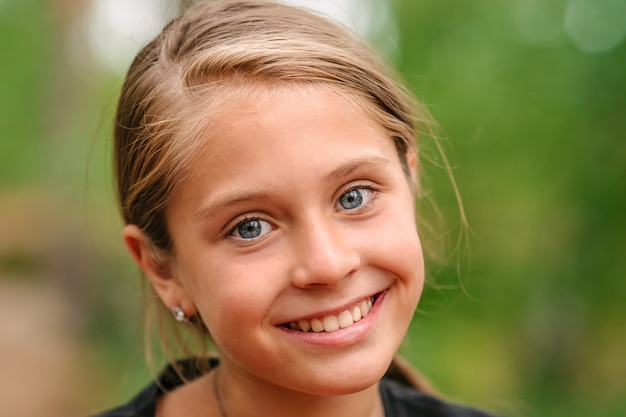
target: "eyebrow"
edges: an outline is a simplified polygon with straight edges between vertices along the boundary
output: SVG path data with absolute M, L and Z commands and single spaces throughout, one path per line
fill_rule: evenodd
M 343 179 L 349 176 L 355 172 L 366 171 L 374 169 L 379 169 L 391 163 L 385 158 L 373 155 L 369 155 L 361 157 L 346 162 L 330 172 L 326 177 L 327 180 Z
M 270 199 L 269 194 L 262 192 L 246 192 L 244 193 L 229 193 L 219 194 L 213 198 L 211 202 L 207 205 L 198 210 L 194 216 L 194 220 L 198 221 L 202 219 L 213 217 L 229 207 L 248 202 L 253 201 L 267 200 Z
M 194 220 L 197 221 L 215 216 L 222 211 L 239 204 L 255 201 L 271 200 L 269 193 L 255 191 L 247 192 L 229 192 L 219 193 L 211 199 L 210 203 L 197 211 L 194 216 Z M 356 172 L 367 171 L 374 169 L 379 169 L 389 164 L 389 160 L 379 156 L 368 155 L 351 160 L 330 171 L 324 178 L 328 181 L 343 180 Z

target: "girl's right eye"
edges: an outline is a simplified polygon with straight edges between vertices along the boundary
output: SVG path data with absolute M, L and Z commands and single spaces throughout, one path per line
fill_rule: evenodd
M 272 230 L 271 224 L 266 221 L 258 219 L 246 219 L 236 225 L 231 231 L 230 236 L 241 239 L 254 239 L 262 236 Z

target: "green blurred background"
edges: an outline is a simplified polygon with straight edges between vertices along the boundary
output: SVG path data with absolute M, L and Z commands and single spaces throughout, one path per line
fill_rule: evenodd
M 372 39 L 397 66 L 443 128 L 472 232 L 465 247 L 453 253 L 459 216 L 452 188 L 443 169 L 429 166 L 429 191 L 437 200 L 449 226 L 448 264 L 431 266 L 432 285 L 426 291 L 402 352 L 447 396 L 509 416 L 626 416 L 626 333 L 624 303 L 626 292 L 626 0 L 383 0 L 326 2 L 321 6 L 342 9 L 354 25 Z M 140 276 L 123 251 L 109 168 L 111 116 L 123 74 L 133 54 L 176 9 L 164 0 L 0 0 L 0 370 L 0 408 L 10 416 L 49 416 L 87 415 L 130 398 L 150 377 L 143 358 L 140 316 Z

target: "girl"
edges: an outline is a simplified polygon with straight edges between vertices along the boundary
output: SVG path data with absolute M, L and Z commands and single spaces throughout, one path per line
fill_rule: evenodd
M 125 222 L 123 236 L 128 250 L 149 281 L 159 300 L 181 324 L 211 339 L 221 354 L 206 365 L 206 352 L 173 364 L 151 385 L 128 404 L 100 416 L 204 416 L 227 417 L 256 416 L 485 416 L 479 412 L 447 404 L 425 393 L 427 387 L 393 358 L 406 332 L 421 293 L 424 280 L 423 258 L 414 215 L 414 197 L 419 190 L 417 176 L 416 119 L 410 98 L 389 77 L 369 51 L 343 29 L 312 13 L 277 3 L 253 1 L 223 1 L 199 4 L 188 9 L 138 54 L 127 75 L 117 109 L 115 132 L 115 164 L 120 204 Z

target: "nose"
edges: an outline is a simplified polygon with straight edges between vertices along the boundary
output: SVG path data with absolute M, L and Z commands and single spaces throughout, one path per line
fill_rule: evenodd
M 342 280 L 358 270 L 361 264 L 361 258 L 354 237 L 350 235 L 350 226 L 338 224 L 331 220 L 309 222 L 301 228 L 294 229 L 293 244 L 293 258 L 292 281 L 293 285 L 302 288 L 321 286 L 330 287 L 338 285 Z

